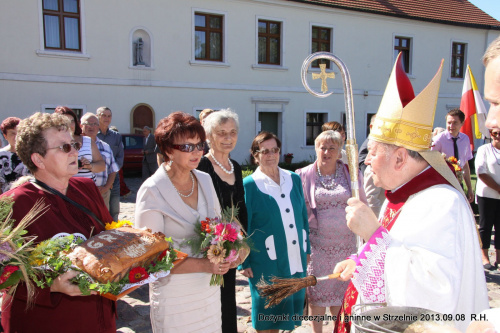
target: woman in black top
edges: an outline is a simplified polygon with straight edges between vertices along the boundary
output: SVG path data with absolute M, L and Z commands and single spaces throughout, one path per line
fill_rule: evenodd
M 228 109 L 224 109 L 213 113 L 204 119 L 204 126 L 207 137 L 210 143 L 210 150 L 201 160 L 197 169 L 206 172 L 211 176 L 222 210 L 232 206 L 239 208 L 237 218 L 246 230 L 247 226 L 247 212 L 244 200 L 244 192 L 242 180 L 242 173 L 240 165 L 235 161 L 229 158 L 229 154 L 235 147 L 238 137 L 239 126 L 237 114 Z M 224 276 L 224 285 L 221 289 L 222 323 L 222 329 L 223 333 L 233 333 L 237 332 L 236 294 L 235 292 L 236 268 L 231 268 Z M 241 263 L 237 260 L 234 267 Z

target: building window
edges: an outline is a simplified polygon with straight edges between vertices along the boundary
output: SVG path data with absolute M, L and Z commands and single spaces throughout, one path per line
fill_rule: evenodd
M 370 133 L 370 127 L 373 116 L 377 115 L 374 113 L 367 113 L 366 116 L 366 127 L 365 129 L 366 133 L 366 137 L 368 137 Z
M 223 49 L 222 51 L 223 43 L 223 16 L 210 14 L 195 13 L 195 60 L 216 61 L 222 61 Z
M 259 20 L 258 23 L 258 64 L 280 65 L 281 51 L 280 52 L 281 44 L 281 23 L 273 21 Z
M 400 52 L 402 53 L 402 60 L 405 72 L 410 74 L 410 68 L 411 60 L 410 62 L 411 50 L 411 38 L 404 37 L 400 37 L 396 36 L 394 42 L 394 58 L 395 60 Z
M 317 136 L 321 133 L 321 127 L 327 120 L 327 113 L 306 113 L 306 145 L 310 146 L 314 145 L 314 141 Z
M 70 107 L 70 108 L 76 115 L 79 120 L 82 117 L 84 113 L 84 110 L 81 108 L 74 108 Z M 54 113 L 56 108 L 54 107 L 45 107 L 44 110 L 45 113 Z
M 80 7 L 79 0 L 43 0 L 43 15 L 44 37 L 44 44 L 46 49 L 52 49 L 76 51 L 81 51 L 80 15 Z
M 328 28 L 313 26 L 312 30 L 311 53 L 322 52 L 331 52 L 331 33 L 332 29 Z M 319 63 L 324 63 L 327 65 L 326 68 L 330 69 L 330 61 L 325 59 L 319 59 L 312 62 L 311 67 L 315 68 L 319 68 Z
M 466 44 L 464 43 L 452 42 L 452 48 L 451 71 L 451 78 L 464 78 L 465 54 L 466 56 Z

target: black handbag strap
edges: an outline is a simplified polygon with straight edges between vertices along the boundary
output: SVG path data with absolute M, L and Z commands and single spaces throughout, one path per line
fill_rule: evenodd
M 53 194 L 58 196 L 81 210 L 98 222 L 101 226 L 105 227 L 105 225 L 92 211 L 80 204 L 76 202 L 60 192 L 49 186 L 43 182 L 34 178 L 30 178 L 30 182 L 38 185 L 49 192 Z

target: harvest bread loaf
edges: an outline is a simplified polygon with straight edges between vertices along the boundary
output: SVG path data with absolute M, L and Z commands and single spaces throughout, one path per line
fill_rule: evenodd
M 164 235 L 159 232 L 152 235 L 151 230 L 141 230 L 130 227 L 122 227 L 116 229 L 108 230 L 90 238 L 86 241 L 75 248 L 68 256 L 75 265 L 87 273 L 92 277 L 101 283 L 114 282 L 118 282 L 133 268 L 140 266 L 147 267 L 151 261 L 156 260 L 159 255 L 169 247 Z

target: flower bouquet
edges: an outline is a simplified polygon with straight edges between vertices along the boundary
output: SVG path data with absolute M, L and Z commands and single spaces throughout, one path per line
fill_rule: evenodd
M 130 255 L 139 253 L 145 246 L 136 242 L 130 245 L 124 245 L 126 238 L 131 238 L 122 229 L 142 233 L 139 237 L 147 244 L 152 243 L 151 239 L 158 236 L 151 234 L 147 231 L 124 227 L 131 224 L 128 220 L 108 223 L 105 228 L 112 233 L 104 232 L 86 240 L 69 235 L 43 241 L 33 250 L 29 258 L 35 272 L 33 279 L 37 286 L 43 288 L 50 287 L 56 278 L 70 269 L 78 271 L 78 275 L 71 280 L 78 286 L 83 295 L 88 295 L 94 290 L 108 299 L 116 300 L 136 289 L 141 285 L 155 281 L 160 278 L 168 275 L 174 264 L 188 255 L 177 251 L 170 247 L 158 253 L 154 252 L 145 259 L 130 265 L 124 263 L 123 272 L 108 279 L 96 276 L 88 267 L 82 267 L 75 254 L 85 246 L 96 249 L 100 247 L 104 248 L 109 245 L 106 241 L 112 242 L 124 257 L 123 250 Z M 102 271 L 110 270 L 114 267 L 111 263 L 103 264 L 96 259 L 95 265 Z M 101 258 L 103 251 L 96 255 L 88 254 L 89 257 Z M 164 238 L 167 242 L 171 244 L 171 239 Z M 112 253 L 111 257 L 116 256 Z
M 460 166 L 460 160 L 458 160 L 453 156 L 446 158 L 446 155 L 443 154 L 447 162 L 452 165 L 453 169 L 454 167 L 455 174 L 459 182 L 462 183 L 463 181 L 463 170 Z
M 32 272 L 32 268 L 28 261 L 28 255 L 32 249 L 32 245 L 35 238 L 34 236 L 26 236 L 27 232 L 26 228 L 48 210 L 48 206 L 45 205 L 42 200 L 37 201 L 32 208 L 19 223 L 15 227 L 15 220 L 12 219 L 12 209 L 14 202 L 12 197 L 2 197 L 0 200 L 0 291 L 6 291 L 10 294 L 14 293 L 18 283 L 23 280 L 26 285 L 28 293 L 28 305 L 34 294 L 34 286 L 29 278 Z
M 235 217 L 238 213 L 238 208 L 232 207 L 227 207 L 222 213 L 221 218 L 207 218 L 199 222 L 195 226 L 195 236 L 186 242 L 190 245 L 193 253 L 201 253 L 204 258 L 208 258 L 210 262 L 215 264 L 223 262 L 228 262 L 233 264 L 231 268 L 237 267 L 239 257 L 241 262 L 245 260 L 249 253 L 250 249 L 247 243 L 246 234 L 241 224 Z M 224 281 L 222 275 L 212 274 L 210 285 L 224 286 Z

